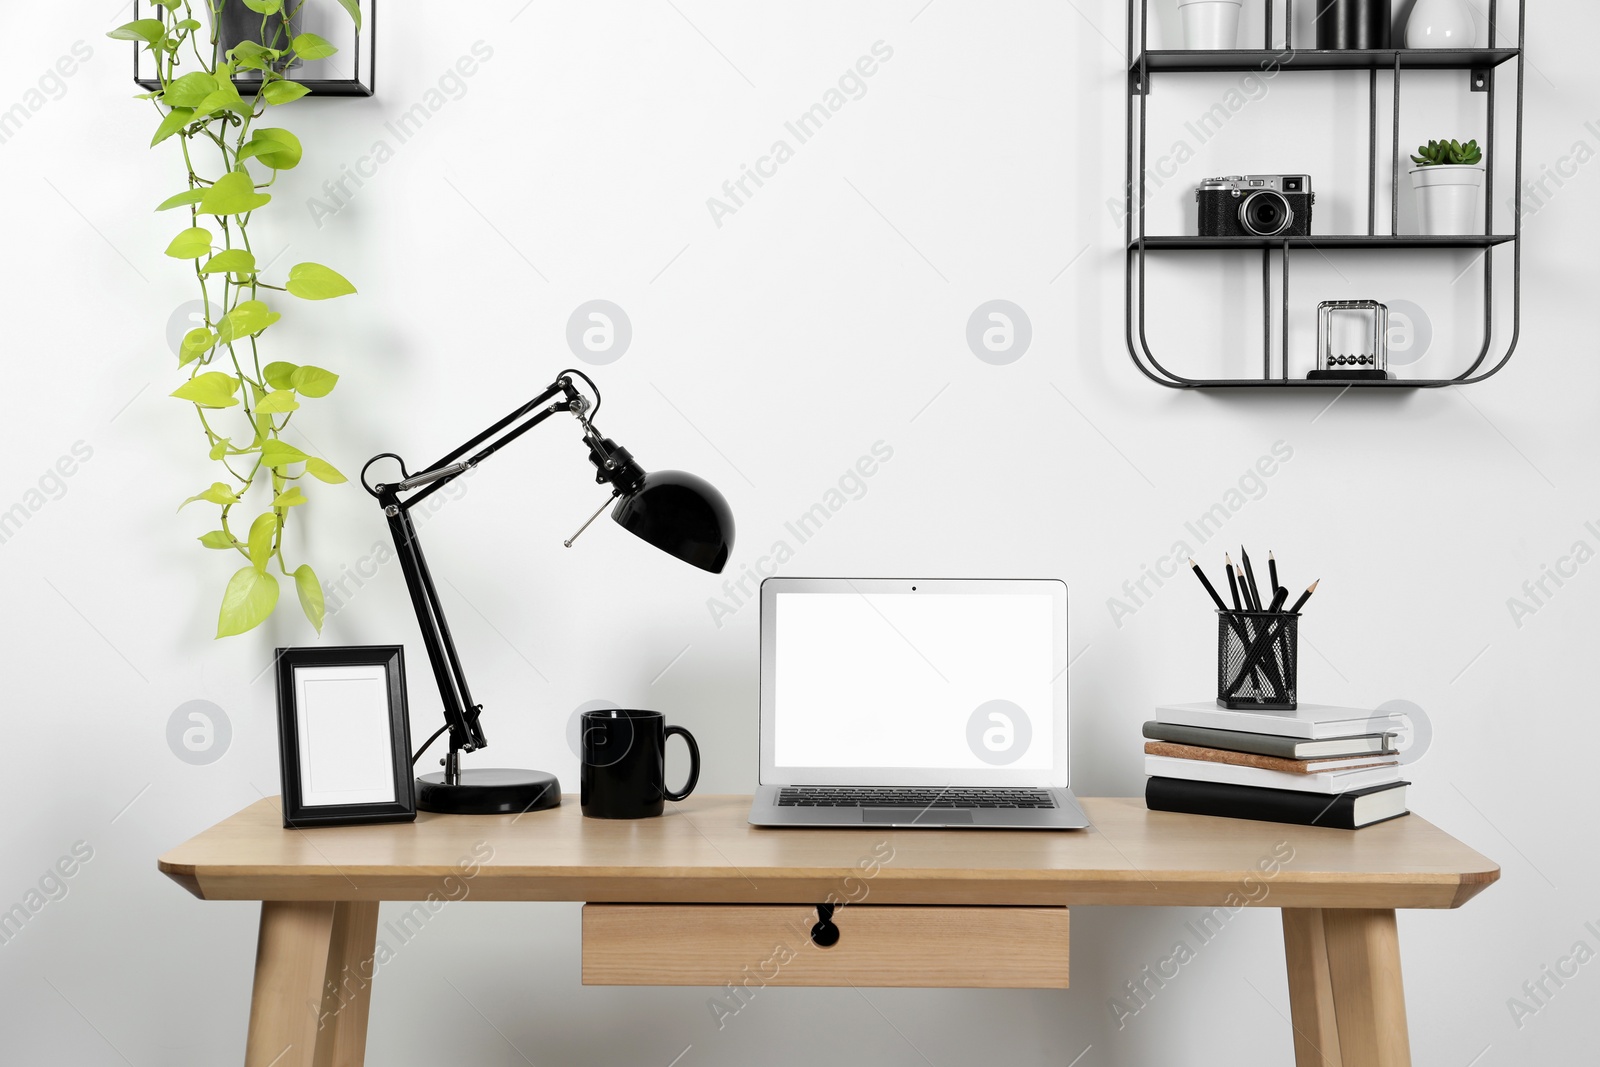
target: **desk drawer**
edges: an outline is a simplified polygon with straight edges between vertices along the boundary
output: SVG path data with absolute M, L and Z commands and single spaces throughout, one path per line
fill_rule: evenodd
M 1064 907 L 969 907 L 861 905 L 839 907 L 832 917 L 839 936 L 828 948 L 817 945 L 810 934 L 819 917 L 814 905 L 763 905 L 586 904 L 582 921 L 583 983 L 593 985 L 955 987 L 1014 988 L 1066 988 L 1068 984 L 1068 910 Z

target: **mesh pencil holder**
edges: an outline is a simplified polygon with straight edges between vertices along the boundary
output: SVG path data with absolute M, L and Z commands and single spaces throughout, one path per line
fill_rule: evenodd
M 1294 710 L 1297 706 L 1297 659 L 1299 615 L 1284 612 L 1219 611 L 1218 664 L 1218 706 L 1235 710 Z

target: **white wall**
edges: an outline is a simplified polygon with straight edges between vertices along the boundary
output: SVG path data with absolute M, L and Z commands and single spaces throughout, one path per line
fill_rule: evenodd
M 1578 543 L 1600 548 L 1593 287 L 1599 169 L 1581 165 L 1527 223 L 1521 350 L 1502 376 L 1470 389 L 1410 393 L 1176 394 L 1138 376 L 1122 343 L 1122 231 L 1107 209 L 1123 182 L 1124 22 L 1120 4 L 889 2 L 570 4 L 494 0 L 470 5 L 384 4 L 377 99 L 310 102 L 284 114 L 308 149 L 258 228 L 287 258 L 329 261 L 359 284 L 359 298 L 290 309 L 271 350 L 342 372 L 341 390 L 302 418 L 303 438 L 349 472 L 382 449 L 428 460 L 572 364 L 564 324 L 580 302 L 608 298 L 626 309 L 635 335 L 622 359 L 595 372 L 607 392 L 603 423 L 648 464 L 695 469 L 725 488 L 739 518 L 738 566 L 751 565 L 878 440 L 895 454 L 783 573 L 1061 576 L 1073 589 L 1075 784 L 1089 796 L 1142 790 L 1139 727 L 1154 703 L 1207 695 L 1212 627 L 1203 594 L 1181 575 L 1115 621 L 1108 602 L 1183 540 L 1217 573 L 1224 544 L 1280 553 L 1290 585 L 1324 579 L 1305 624 L 1304 695 L 1330 703 L 1415 702 L 1431 725 L 1432 745 L 1412 767 L 1414 809 L 1503 864 L 1502 881 L 1458 913 L 1401 917 L 1416 1062 L 1428 1065 L 1578 1062 L 1590 1056 L 1600 965 L 1585 966 L 1518 1024 L 1507 1001 L 1594 933 L 1592 664 L 1600 565 L 1586 565 L 1519 622 L 1507 602 Z M 23 102 L 29 117 L 0 147 L 0 304 L 6 371 L 0 509 L 22 501 L 61 456 L 93 451 L 0 550 L 6 761 L 0 907 L 20 901 L 80 841 L 93 856 L 0 952 L 0 1027 L 8 1062 L 204 1066 L 238 1059 L 245 1027 L 257 908 L 197 902 L 155 871 L 156 855 L 278 787 L 270 649 L 314 639 L 291 607 L 258 633 L 210 640 L 227 564 L 194 544 L 207 520 L 175 505 L 212 480 L 163 333 L 194 284 L 163 251 L 174 222 L 149 210 L 182 182 L 170 145 L 147 151 L 152 116 L 132 96 L 127 50 L 100 35 L 126 12 L 78 4 L 9 5 L 0 108 Z M 450 907 L 378 977 L 370 1063 L 623 1063 L 753 1063 L 1271 1064 L 1291 1056 L 1277 914 L 1247 911 L 1119 1030 L 1113 998 L 1185 934 L 1192 911 L 1078 910 L 1070 993 L 766 991 L 719 1033 L 701 991 L 581 988 L 576 905 Z M 577 770 L 562 733 L 573 709 L 592 699 L 663 709 L 703 739 L 706 792 L 747 792 L 755 777 L 756 610 L 712 622 L 722 584 L 597 526 L 569 553 L 559 544 L 598 501 L 571 429 L 548 427 L 481 470 L 424 530 L 494 744 L 487 761 Z M 1193 182 L 1212 172 L 1283 166 L 1319 175 L 1329 219 L 1346 217 L 1363 158 L 1364 85 L 1348 78 L 1280 79 L 1167 187 L 1162 216 L 1183 223 Z M 1592 4 L 1540 3 L 1531 26 L 1525 161 L 1530 176 L 1600 148 L 1599 80 L 1581 50 L 1600 30 Z M 1446 367 L 1480 314 L 1469 260 L 1418 260 L 1401 271 L 1347 257 L 1297 275 L 1297 331 L 1326 295 L 1408 299 L 1429 309 L 1436 346 L 1414 368 Z M 1195 260 L 1168 274 L 1154 334 L 1253 365 L 1259 273 Z M 814 139 L 719 227 L 705 204 L 881 40 L 894 54 Z M 399 571 L 389 565 L 330 621 L 322 642 L 410 644 L 415 735 L 431 730 L 437 714 Z M 338 213 L 316 225 L 310 202 L 480 40 L 494 55 Z M 351 486 L 315 489 L 316 535 L 302 546 L 328 578 L 359 565 L 387 535 L 371 501 Z M 1009 367 L 981 363 L 965 344 L 967 316 L 994 297 L 1027 309 L 1033 346 Z M 168 750 L 168 720 L 188 700 L 212 701 L 232 725 L 224 758 L 194 767 Z M 1279 442 L 1293 454 L 1207 545 L 1184 531 Z M 1480 105 L 1438 78 L 1403 144 L 1469 126 Z M 1177 129 L 1218 84 L 1158 79 L 1151 107 Z M 50 99 L 26 95 L 78 40 L 93 53 Z

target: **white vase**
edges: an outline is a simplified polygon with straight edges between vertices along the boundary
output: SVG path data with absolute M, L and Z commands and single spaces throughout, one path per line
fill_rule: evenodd
M 1474 165 L 1433 165 L 1414 168 L 1410 172 L 1415 193 L 1418 219 L 1421 234 L 1431 236 L 1457 236 L 1477 233 L 1477 212 L 1479 192 L 1484 180 L 1484 168 Z
M 1182 19 L 1185 48 L 1191 50 L 1232 50 L 1237 48 L 1239 19 L 1242 0 L 1177 0 Z
M 1405 46 L 1413 49 L 1446 48 L 1462 49 L 1475 47 L 1476 33 L 1471 9 L 1464 0 L 1417 0 L 1406 24 Z

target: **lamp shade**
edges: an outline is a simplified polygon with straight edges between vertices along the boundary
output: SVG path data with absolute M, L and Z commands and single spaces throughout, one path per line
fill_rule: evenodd
M 731 509 L 722 494 L 709 483 L 695 475 L 674 469 L 646 473 L 637 488 L 622 496 L 612 512 L 614 521 L 643 540 L 677 558 L 709 572 L 720 573 L 728 560 L 734 540 L 734 522 Z

